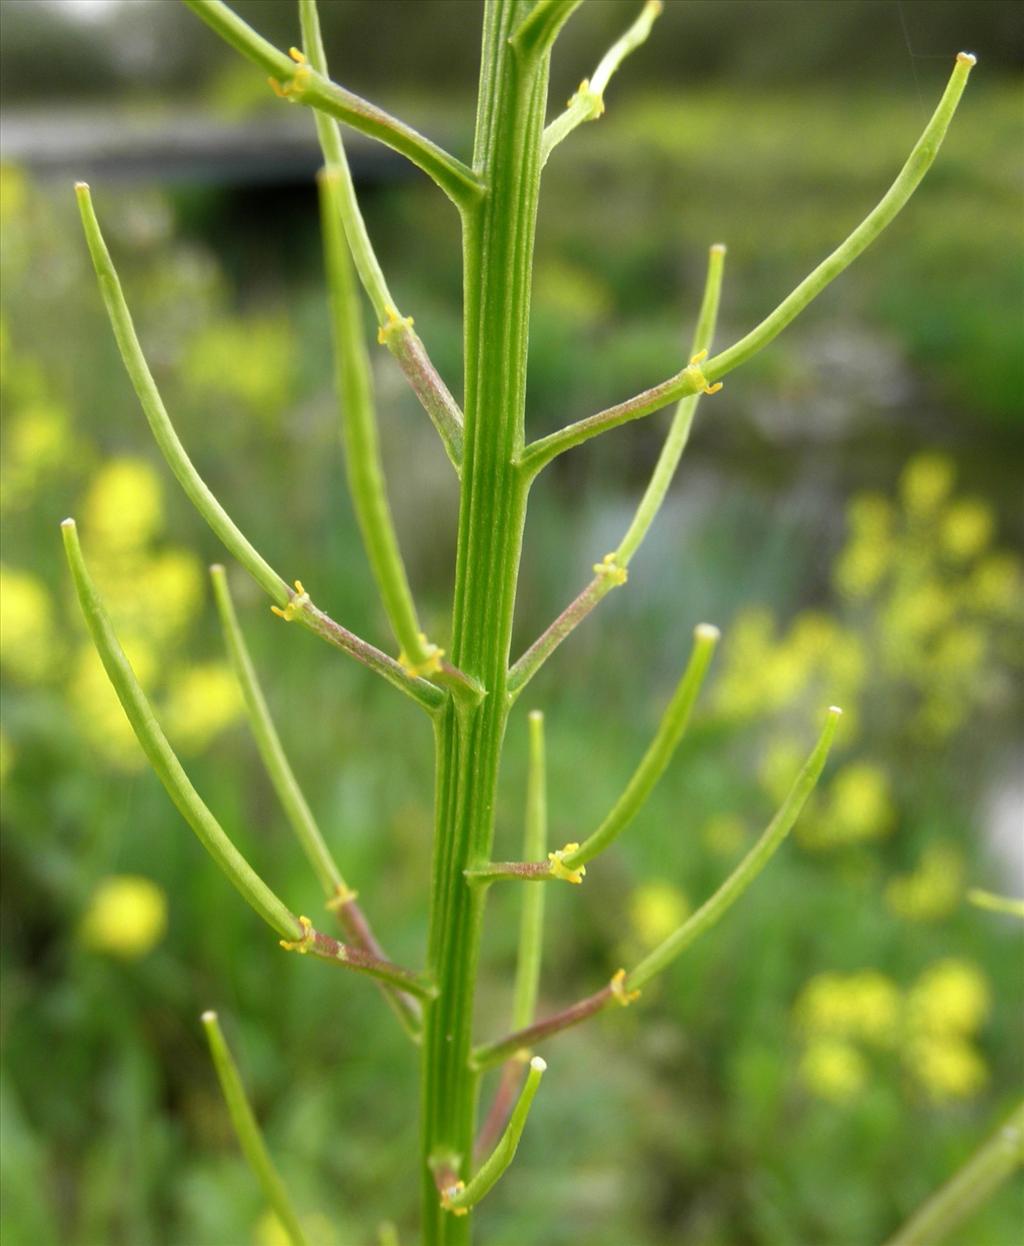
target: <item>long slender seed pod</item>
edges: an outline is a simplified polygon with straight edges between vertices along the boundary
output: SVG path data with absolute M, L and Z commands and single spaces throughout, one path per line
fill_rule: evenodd
M 623 793 L 599 827 L 574 851 L 566 852 L 561 859 L 561 866 L 569 872 L 578 870 L 605 849 L 629 824 L 637 814 L 665 770 L 686 729 L 692 710 L 718 643 L 720 632 L 710 624 L 699 624 L 694 632 L 694 643 L 690 659 L 670 702 L 663 715 L 654 738 Z
M 272 1160 L 244 1088 L 239 1072 L 222 1032 L 216 1012 L 207 1010 L 201 1017 L 212 1059 L 226 1104 L 242 1151 L 261 1187 L 268 1204 L 273 1211 L 293 1246 L 308 1246 L 308 1240 L 283 1182 Z
M 686 922 L 628 974 L 620 969 L 603 989 L 552 1015 L 496 1040 L 475 1047 L 472 1054 L 472 1067 L 480 1072 L 543 1040 L 586 1021 L 614 1004 L 629 1005 L 643 986 L 700 936 L 718 922 L 763 869 L 791 829 L 820 775 L 828 755 L 841 711 L 833 706 L 829 711 L 823 731 L 784 802 L 758 841 L 721 886 Z
M 95 647 L 135 734 L 151 765 L 176 806 L 211 856 L 249 905 L 285 939 L 301 938 L 303 931 L 298 920 L 255 872 L 234 845 L 193 787 L 162 731 L 122 649 L 84 562 L 74 520 L 66 518 L 61 525 L 65 549 L 76 593 Z
M 715 893 L 674 932 L 628 973 L 624 986 L 627 991 L 637 991 L 664 969 L 692 943 L 720 920 L 762 871 L 789 833 L 818 780 L 826 762 L 841 714 L 837 707 L 830 707 L 820 737 L 779 809 L 761 836 Z
M 412 676 L 427 676 L 440 672 L 441 651 L 427 641 L 421 630 L 393 524 L 380 457 L 369 365 L 342 222 L 342 181 L 340 172 L 329 168 L 320 173 L 321 218 L 332 319 L 338 389 L 346 447 L 346 466 L 352 499 L 368 558 L 391 626 L 404 655 L 400 662 Z
M 224 568 L 218 565 L 210 568 L 215 598 L 231 663 L 243 692 L 250 725 L 262 760 L 290 824 L 324 891 L 328 904 L 351 941 L 378 959 L 386 959 L 356 899 L 356 894 L 345 880 L 324 839 L 285 753 L 268 707 L 238 621 Z M 406 1030 L 415 1037 L 419 1026 L 420 1010 L 414 998 L 384 986 L 385 994 Z
M 705 363 L 694 361 L 668 380 L 620 404 L 564 428 L 527 446 L 520 460 L 522 469 L 531 479 L 555 457 L 601 433 L 651 413 L 680 398 L 697 393 L 713 391 L 717 382 L 772 341 L 788 324 L 871 244 L 903 208 L 934 160 L 957 107 L 976 58 L 970 53 L 959 53 L 943 96 L 898 176 L 878 204 L 849 236 L 790 293 L 762 322 L 738 342 Z
M 223 0 L 185 0 L 186 4 L 224 40 L 270 75 L 277 92 L 291 101 L 312 107 L 391 147 L 427 173 L 460 209 L 466 209 L 478 200 L 484 189 L 483 184 L 471 168 L 410 127 L 369 102 L 329 81 L 306 65 L 292 60 L 252 29 Z
M 583 122 L 599 119 L 604 114 L 604 92 L 612 76 L 627 56 L 647 40 L 654 22 L 663 10 L 663 0 L 646 0 L 640 14 L 632 24 L 604 55 L 590 78 L 584 79 L 563 112 L 545 127 L 542 143 L 542 163 L 546 164 L 552 150 Z
M 291 595 L 285 582 L 256 550 L 238 528 L 195 469 L 173 427 L 143 354 L 119 280 L 101 231 L 87 183 L 78 182 L 75 189 L 87 243 L 110 321 L 124 364 L 161 452 L 189 499 L 232 555 L 239 561 L 279 607 L 286 607 Z
M 650 480 L 629 527 L 613 556 L 616 565 L 626 568 L 649 531 L 661 507 L 687 444 L 701 395 L 697 393 L 681 399 L 674 413 L 670 427 Z M 711 348 L 718 315 L 726 250 L 724 244 L 713 244 L 709 250 L 707 271 L 701 306 L 691 346 L 691 358 L 700 356 Z
M 349 888 L 327 846 L 283 749 L 242 633 L 231 596 L 224 566 L 216 565 L 209 569 L 226 648 L 245 700 L 250 726 L 262 760 L 299 843 L 328 898 L 349 892 Z
M 305 626 L 381 675 L 430 711 L 439 708 L 445 701 L 445 693 L 422 679 L 414 678 L 395 661 L 357 637 L 314 606 L 304 590 L 293 592 L 244 536 L 204 482 L 188 456 L 171 423 L 141 349 L 120 284 L 96 217 L 87 184 L 77 183 L 76 193 L 89 249 L 110 321 L 127 371 L 161 452 L 193 505 L 230 552 L 269 595 L 285 618 L 298 618 Z
M 650 480 L 625 535 L 614 552 L 596 565 L 594 578 L 515 663 L 509 671 L 509 695 L 513 701 L 556 649 L 612 590 L 626 581 L 629 564 L 657 517 L 688 441 L 700 394 L 693 394 L 679 402 Z M 721 243 L 710 247 L 704 293 L 691 348 L 691 357 L 710 349 L 717 317 L 726 249 Z
M 547 1066 L 541 1057 L 533 1057 L 527 1078 L 505 1131 L 492 1153 L 484 1162 L 469 1182 L 463 1185 L 460 1181 L 442 1191 L 442 1206 L 448 1211 L 459 1214 L 476 1205 L 492 1188 L 512 1163 L 535 1095 Z
M 338 177 L 337 199 L 348 244 L 362 284 L 374 308 L 380 328 L 378 337 L 395 358 L 440 435 L 447 454 L 457 471 L 460 467 L 463 441 L 463 418 L 460 409 L 432 363 L 421 340 L 413 328 L 412 318 L 402 315 L 388 286 L 371 242 L 357 199 L 338 123 L 317 110 L 314 114 L 318 136 L 326 167 Z M 321 36 L 316 0 L 299 0 L 305 54 L 313 70 L 327 77 L 327 63 Z
M 585 865 L 611 844 L 634 819 L 667 767 L 684 733 L 719 639 L 719 630 L 708 624 L 700 624 L 694 631 L 694 644 L 687 666 L 665 711 L 652 741 L 624 791 L 599 827 L 581 844 L 575 843 L 549 855 L 549 863 L 535 860 L 518 863 L 487 863 L 469 868 L 465 873 L 469 881 L 478 883 L 503 878 L 520 878 L 526 881 L 540 881 L 556 878 L 578 883 L 585 873 Z
M 887 1246 L 936 1246 L 940 1243 L 966 1240 L 953 1236 L 972 1212 L 982 1205 L 995 1190 L 1024 1166 L 1024 1102 L 1020 1102 L 1009 1116 L 968 1159 L 952 1178 L 930 1197 L 901 1229 L 888 1241 Z
M 975 888 L 968 891 L 966 898 L 968 902 L 979 908 L 998 913 L 1024 919 L 1024 899 L 999 895 L 982 889 Z

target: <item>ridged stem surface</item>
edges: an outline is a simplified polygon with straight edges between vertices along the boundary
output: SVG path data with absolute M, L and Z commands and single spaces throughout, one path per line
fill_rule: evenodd
M 423 1240 L 429 1246 L 468 1243 L 472 1215 L 458 1216 L 441 1208 L 435 1176 L 442 1171 L 468 1182 L 472 1157 L 478 1085 L 470 1066 L 473 1006 L 484 890 L 469 887 L 462 871 L 489 858 L 493 833 L 495 788 L 508 710 L 506 680 L 525 508 L 526 481 L 516 465 L 522 448 L 530 285 L 547 80 L 547 54 L 517 53 L 508 39 L 529 8 L 519 0 L 493 0 L 486 6 L 474 160 L 475 170 L 489 188 L 479 203 L 464 211 L 465 433 L 453 617 L 452 660 L 487 691 L 479 705 L 449 706 L 437 719 L 436 823 L 427 968 L 438 986 L 438 998 L 425 1008 L 422 1064 L 422 1124 Z

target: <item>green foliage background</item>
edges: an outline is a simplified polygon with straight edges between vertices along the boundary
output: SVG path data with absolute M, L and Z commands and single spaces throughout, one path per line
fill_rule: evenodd
M 1021 739 L 1020 448 L 1020 83 L 987 70 L 983 62 L 935 170 L 889 235 L 775 347 L 704 405 L 671 502 L 622 590 L 560 651 L 523 700 L 547 711 L 553 840 L 575 839 L 606 811 L 639 756 L 701 619 L 722 624 L 725 638 L 701 718 L 638 823 L 580 889 L 552 889 L 542 998 L 553 1007 L 597 986 L 667 921 L 710 891 L 770 811 L 790 744 L 807 743 L 820 706 L 841 699 L 853 724 L 806 825 L 721 930 L 693 950 L 639 1006 L 557 1040 L 516 1168 L 480 1212 L 485 1241 L 620 1246 L 868 1246 L 882 1241 L 1009 1108 L 1022 1087 L 1020 932 L 963 902 L 968 884 L 1014 889 L 993 806 L 1021 806 L 1011 767 Z M 376 993 L 315 963 L 283 958 L 205 860 L 124 738 L 82 656 L 84 641 L 59 556 L 56 522 L 71 510 L 150 672 L 151 687 L 200 790 L 244 851 L 298 912 L 317 900 L 224 682 L 213 610 L 199 573 L 221 554 L 158 462 L 108 336 L 66 188 L 5 170 L 2 220 L 4 440 L 3 1234 L 5 1242 L 227 1246 L 277 1241 L 231 1137 L 196 1019 L 205 1006 L 221 1012 L 273 1149 L 318 1242 L 356 1246 L 388 1218 L 414 1239 L 415 1060 Z M 813 6 L 820 44 L 794 48 L 787 66 L 733 12 L 714 53 L 702 4 L 688 29 L 674 11 L 611 88 L 608 117 L 558 150 L 545 181 L 532 338 L 530 425 L 538 433 L 622 397 L 678 368 L 710 241 L 729 243 L 721 342 L 753 323 L 872 204 L 921 126 L 922 112 L 901 38 L 888 60 L 877 52 L 879 5 Z M 160 384 L 195 461 L 271 562 L 302 578 L 335 617 L 378 642 L 384 633 L 341 479 L 312 191 L 96 184 L 93 188 Z M 289 633 L 238 576 L 239 608 L 286 745 L 324 828 L 396 959 L 417 964 L 423 934 L 431 810 L 429 738 L 413 709 L 307 636 Z M 535 492 L 520 595 L 518 635 L 525 646 L 613 545 L 657 451 L 660 416 L 568 457 Z M 459 377 L 457 252 L 450 210 L 417 182 L 372 178 L 364 207 L 388 273 L 447 377 Z M 376 377 L 400 533 L 431 636 L 444 632 L 456 500 L 442 452 L 386 358 Z M 480 1005 L 481 1034 L 504 1029 L 514 948 L 515 892 L 495 888 Z M 988 1205 L 960 1239 L 971 1246 L 1011 1246 L 1024 1209 L 1020 1182 Z M 270 110 L 201 39 L 209 112 Z M 598 4 L 559 56 L 570 91 L 625 10 Z M 396 65 L 412 64 L 421 19 L 426 57 L 452 6 L 373 6 L 401 31 Z M 513 723 L 498 830 L 510 857 L 519 833 L 526 721 Z M 964 28 L 964 5 L 907 6 L 930 53 Z M 853 55 L 836 82 L 819 67 L 866 22 L 882 69 Z M 125 875 L 150 881 L 134 898 L 102 921 L 103 880 Z M 370 91 L 375 52 L 338 54 L 339 75 Z M 460 132 L 452 97 L 406 108 Z M 980 33 L 1006 34 L 1006 6 L 978 5 Z M 914 63 L 927 102 L 945 65 Z M 476 64 L 454 56 L 453 94 L 470 82 Z M 274 31 L 269 4 L 252 18 Z

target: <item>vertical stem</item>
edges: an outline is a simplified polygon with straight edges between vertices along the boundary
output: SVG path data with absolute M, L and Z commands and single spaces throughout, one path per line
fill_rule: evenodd
M 547 54 L 522 56 L 509 43 L 510 34 L 529 9 L 523 0 L 490 0 L 486 5 L 474 164 L 488 188 L 482 200 L 464 211 L 465 435 L 453 616 L 452 660 L 487 691 L 479 705 L 449 706 L 437 719 L 437 791 L 428 966 L 440 992 L 424 1011 L 422 1086 L 423 1241 L 428 1246 L 462 1246 L 470 1240 L 471 1215 L 457 1216 L 441 1208 L 434 1172 L 441 1170 L 468 1181 L 473 1146 L 478 1085 L 470 1066 L 473 1001 L 485 888 L 470 888 L 463 869 L 490 858 L 495 788 L 508 711 L 507 670 L 526 501 L 526 482 L 515 463 L 522 448 L 530 285 L 547 80 Z

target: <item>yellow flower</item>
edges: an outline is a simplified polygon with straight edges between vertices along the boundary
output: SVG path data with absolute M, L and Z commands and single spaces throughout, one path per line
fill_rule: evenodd
M 946 552 L 956 561 L 965 561 L 978 555 L 990 542 L 994 526 L 993 509 L 985 502 L 975 499 L 965 499 L 951 505 L 943 517 L 940 530 L 940 540 Z
M 43 477 L 66 461 L 70 449 L 66 413 L 63 408 L 52 403 L 39 402 L 22 411 L 11 421 L 7 435 L 3 469 L 2 503 L 5 509 L 16 510 L 26 506 Z
M 644 946 L 652 947 L 659 943 L 676 929 L 686 918 L 691 910 L 685 895 L 677 888 L 666 882 L 650 882 L 637 887 L 630 896 L 630 920 Z
M 113 875 L 102 880 L 94 891 L 80 927 L 80 935 L 85 946 L 94 951 L 106 953 L 127 959 L 135 959 L 148 953 L 163 937 L 167 923 L 167 901 L 164 891 L 148 878 L 132 875 Z
M 1019 561 L 1010 554 L 996 553 L 987 556 L 977 564 L 967 583 L 966 590 L 966 603 L 976 610 L 1004 611 L 1020 598 L 1021 567 Z
M 947 1035 L 968 1034 L 978 1029 L 987 1017 L 991 1007 L 991 995 L 987 980 L 975 965 L 966 960 L 949 958 L 930 966 L 918 979 L 910 991 L 908 1002 L 908 1020 L 912 1030 L 933 1035 Z
M 31 574 L 0 565 L 0 661 L 8 672 L 16 678 L 28 682 L 37 681 L 52 675 L 61 656 L 62 644 L 55 626 L 51 598 L 43 583 Z
M 914 457 L 904 470 L 901 480 L 901 490 L 904 504 L 908 512 L 916 518 L 927 518 L 933 515 L 949 494 L 953 483 L 954 472 L 952 462 L 944 455 L 926 453 Z
M 239 717 L 243 704 L 240 688 L 231 670 L 222 662 L 189 667 L 170 682 L 164 717 L 168 734 L 184 752 L 200 751 L 212 738 Z
M 902 1003 L 900 991 L 893 981 L 876 970 L 864 970 L 847 978 L 846 988 L 849 994 L 849 1012 L 854 1030 L 866 1041 L 886 1045 L 895 1040 L 902 1009 Z
M 800 1060 L 799 1069 L 800 1078 L 809 1090 L 818 1097 L 834 1103 L 847 1102 L 858 1094 L 866 1085 L 868 1077 L 868 1066 L 863 1056 L 852 1044 L 832 1039 L 815 1039 L 807 1046 Z
M 983 1060 L 971 1045 L 959 1037 L 944 1035 L 919 1037 L 910 1045 L 905 1055 L 908 1068 L 933 1099 L 940 1101 L 974 1096 L 984 1087 L 988 1079 L 988 1072 Z
M 886 904 L 894 914 L 915 921 L 933 921 L 946 917 L 958 907 L 963 895 L 965 876 L 965 865 L 962 853 L 951 844 L 937 843 L 927 846 L 916 869 L 911 873 L 895 877 L 886 885 L 885 896 Z
M 848 997 L 845 988 L 845 981 L 842 975 L 831 973 L 821 973 L 811 978 L 804 986 L 794 1005 L 794 1018 L 799 1029 L 810 1035 L 844 1035 L 851 1029 L 851 1022 Z
M 826 807 L 822 816 L 826 838 L 837 843 L 857 843 L 883 836 L 891 831 L 895 822 L 895 812 L 891 799 L 889 778 L 880 765 L 865 761 L 849 763 L 838 771 L 828 789 Z
M 143 460 L 123 458 L 107 462 L 94 477 L 85 499 L 83 510 L 83 528 L 103 549 L 115 552 L 138 549 L 146 545 L 163 525 L 163 495 L 159 478 L 153 468 Z
M 869 595 L 878 585 L 893 559 L 892 551 L 888 542 L 877 538 L 862 538 L 850 541 L 841 552 L 834 570 L 834 580 L 836 587 L 842 596 L 855 600 Z
M 154 555 L 146 560 L 135 576 L 135 587 L 145 618 L 146 629 L 156 642 L 165 645 L 176 641 L 200 612 L 205 582 L 200 560 L 186 550 L 170 549 Z
M 794 1006 L 794 1020 L 801 1031 L 813 1039 L 824 1037 L 859 1037 L 869 1042 L 887 1045 L 893 1041 L 898 1029 L 902 1007 L 900 991 L 893 981 L 876 970 L 867 969 L 847 976 L 831 973 L 816 974 L 804 987 Z

